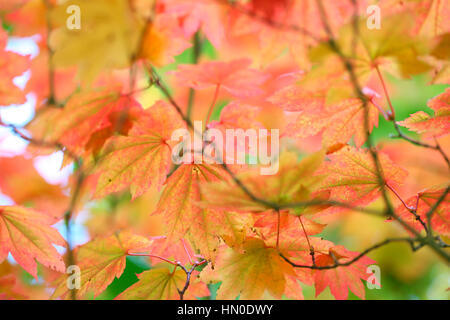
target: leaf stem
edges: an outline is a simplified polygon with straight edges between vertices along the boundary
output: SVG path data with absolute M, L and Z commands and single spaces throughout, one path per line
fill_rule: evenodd
M 389 185 L 390 184 L 385 183 L 385 185 L 390 191 L 394 193 L 394 194 L 400 201 L 407 210 L 411 212 L 412 210 L 413 212 L 414 208 L 407 205 L 403 199 L 401 197 L 396 191 L 396 190 Z
M 378 110 L 383 116 L 385 120 L 389 121 L 390 120 L 389 116 L 382 107 L 375 102 L 374 99 L 370 99 L 370 101 Z
M 183 245 L 183 247 L 186 253 L 191 264 L 194 264 L 195 263 L 192 258 L 189 252 L 185 243 L 184 239 L 181 239 L 181 241 Z
M 384 93 L 391 111 L 390 119 L 394 121 L 395 121 L 395 110 L 391 102 L 391 100 L 385 82 L 378 65 L 377 64 L 375 68 L 377 72 L 377 73 L 383 88 Z
M 200 35 L 198 31 L 194 34 L 193 39 L 193 55 L 192 64 L 197 64 L 202 50 L 202 41 Z M 189 89 L 188 104 L 186 114 L 187 118 L 191 119 L 195 98 L 195 93 L 196 93 L 195 89 L 191 88 Z
M 220 84 L 217 84 L 215 90 L 212 102 L 208 110 L 205 120 L 205 126 L 209 123 L 210 119 L 211 116 L 218 98 L 219 93 L 220 89 Z
M 140 253 L 135 253 L 127 252 L 127 255 L 130 256 L 143 256 L 155 258 L 162 260 L 176 266 L 178 265 L 178 263 L 165 258 L 157 255 L 152 254 Z
M 300 222 L 303 232 L 306 238 L 310 253 L 312 260 L 312 265 L 314 266 L 316 265 L 315 260 L 315 252 L 313 247 L 311 244 L 307 233 L 300 215 L 298 218 Z
M 46 9 L 46 26 L 47 30 L 46 45 L 48 53 L 48 80 L 49 90 L 48 94 L 47 105 L 55 105 L 57 104 L 55 96 L 55 77 L 53 61 L 52 62 L 54 53 L 50 45 L 50 34 L 52 30 L 52 26 L 51 22 L 50 13 L 52 6 L 49 0 L 45 0 L 44 2 Z
M 276 247 L 278 250 L 279 246 L 280 232 L 280 223 L 281 217 L 280 210 L 276 210 L 277 216 L 277 228 L 276 243 Z

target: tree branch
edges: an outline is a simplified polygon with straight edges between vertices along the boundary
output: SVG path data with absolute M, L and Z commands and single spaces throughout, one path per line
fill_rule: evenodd
M 316 266 L 314 259 L 312 265 L 305 265 L 297 264 L 293 262 L 280 252 L 279 254 L 285 261 L 291 265 L 296 268 L 301 268 L 317 270 L 321 270 L 334 269 L 338 267 L 343 267 L 348 266 L 352 264 L 360 259 L 370 252 L 381 247 L 390 243 L 397 242 L 406 242 L 410 244 L 414 251 L 418 250 L 419 246 L 421 247 L 424 245 L 414 246 L 414 242 L 420 240 L 415 240 L 408 237 L 402 238 L 390 238 L 380 242 L 366 249 L 352 259 L 346 262 L 341 263 L 336 259 L 334 259 L 334 264 L 325 266 Z

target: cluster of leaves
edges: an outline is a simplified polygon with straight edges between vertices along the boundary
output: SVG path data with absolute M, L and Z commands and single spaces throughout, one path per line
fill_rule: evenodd
M 139 281 L 120 294 L 117 299 L 192 299 L 209 296 L 209 284 L 220 283 L 217 299 L 303 298 L 301 284 L 314 285 L 318 296 L 327 286 L 336 299 L 347 299 L 349 290 L 362 299 L 367 266 L 376 263 L 365 254 L 392 242 L 407 242 L 414 251 L 426 245 L 448 263 L 450 258 L 445 240 L 450 237 L 449 160 L 445 151 L 450 125 L 450 88 L 427 102 L 433 114 L 421 111 L 399 120 L 390 98 L 386 74 L 402 78 L 425 73 L 433 84 L 449 84 L 450 4 L 446 1 L 375 0 L 382 13 L 382 29 L 368 29 L 365 9 L 374 1 L 268 0 L 235 1 L 217 0 L 10 0 L 0 3 L 0 12 L 5 30 L 0 30 L 0 105 L 23 104 L 29 92 L 36 96 L 35 116 L 24 129 L 0 122 L 14 134 L 29 142 L 25 155 L 0 158 L 0 188 L 16 205 L 0 206 L 0 263 L 11 254 L 16 263 L 37 279 L 37 261 L 42 265 L 43 286 L 52 288 L 52 298 L 84 299 L 89 293 L 97 296 L 123 274 L 128 256 L 145 256 L 153 267 L 139 275 Z M 175 129 L 186 128 L 195 136 L 193 120 L 203 120 L 208 129 L 279 129 L 281 148 L 278 173 L 270 176 L 260 175 L 260 165 L 234 165 L 190 162 L 174 166 L 171 154 L 178 141 L 170 140 Z M 400 225 L 404 233 L 374 244 L 361 253 L 353 252 L 320 236 L 329 220 L 348 211 L 360 211 Z M 59 151 L 64 153 L 63 166 L 74 165 L 68 187 L 49 185 L 33 168 L 33 157 Z M 16 279 L 17 270 L 10 264 L 0 270 L 0 298 L 27 298 L 27 293 Z M 421 179 L 405 161 L 418 154 L 417 149 L 439 163 L 440 179 Z M 82 211 L 89 211 L 87 225 L 92 240 L 74 249 L 71 242 L 72 218 Z M 34 57 L 20 55 L 5 49 L 8 36 L 34 37 L 40 52 Z M 391 141 L 375 146 L 371 133 L 381 117 L 393 124 L 401 143 Z M 81 11 L 81 30 L 66 27 L 68 5 L 77 5 Z M 67 286 L 66 267 L 75 264 L 81 269 L 80 289 Z M 14 84 L 13 79 L 28 70 L 31 74 L 23 91 Z M 68 233 L 65 240 L 53 225 L 62 220 Z M 420 134 L 419 141 L 401 132 L 401 126 Z M 191 60 L 184 64 L 177 63 L 189 52 Z M 53 245 L 66 247 L 63 257 Z

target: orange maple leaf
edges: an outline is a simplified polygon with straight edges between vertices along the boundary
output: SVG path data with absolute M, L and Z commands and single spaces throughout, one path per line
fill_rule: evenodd
M 192 1 L 190 0 L 164 0 L 159 2 L 157 7 L 159 15 L 176 17 L 183 33 L 187 39 L 200 29 L 202 30 L 208 39 L 215 47 L 219 47 L 224 40 L 225 34 L 225 23 L 226 16 L 225 11 L 221 5 L 215 1 L 207 0 Z
M 318 170 L 318 174 L 325 176 L 321 184 L 321 189 L 331 191 L 330 199 L 344 202 L 355 205 L 366 205 L 378 198 L 380 195 L 380 189 L 382 186 L 379 181 L 375 165 L 371 156 L 368 151 L 361 150 L 348 146 L 328 156 L 331 161 L 325 162 L 322 167 Z M 386 154 L 380 153 L 379 158 L 383 173 L 384 183 L 394 188 L 401 184 L 407 175 L 406 171 L 392 162 Z
M 186 272 L 167 263 L 161 263 L 151 267 L 153 268 L 138 275 L 139 281 L 128 288 L 115 299 L 134 300 L 175 300 L 179 299 L 179 295 L 178 290 L 182 290 L 186 282 Z M 195 299 L 198 297 L 209 296 L 209 291 L 205 284 L 198 281 L 197 277 L 198 271 L 193 271 L 189 289 L 184 296 L 185 299 Z
M 94 297 L 98 296 L 116 277 L 119 278 L 122 274 L 126 265 L 126 257 L 129 252 L 133 252 L 146 251 L 153 242 L 144 237 L 135 235 L 128 232 L 120 232 L 122 233 L 112 235 L 108 237 L 99 237 L 77 248 L 76 255 L 77 266 L 80 268 L 80 288 L 76 290 L 76 296 L 82 298 L 90 291 L 94 292 Z M 67 285 L 67 276 L 65 273 L 55 281 L 56 288 L 51 298 L 63 297 L 64 298 L 70 298 L 70 290 Z
M 32 133 L 34 138 L 51 143 L 58 142 L 70 149 L 71 152 L 82 156 L 86 150 L 97 152 L 103 145 L 106 140 L 117 131 L 122 134 L 126 134 L 134 121 L 142 111 L 141 105 L 133 98 L 127 95 L 123 95 L 118 91 L 114 91 L 118 88 L 107 88 L 109 89 L 93 90 L 78 93 L 72 96 L 63 109 L 48 108 L 31 122 L 28 128 Z M 52 123 L 52 127 L 48 127 L 48 122 Z M 39 125 L 43 123 L 45 127 Z
M 0 171 L 5 174 L 0 175 L 0 188 L 4 194 L 9 196 L 17 204 L 27 206 L 31 205 L 35 209 L 40 212 L 44 213 L 53 218 L 55 222 L 61 218 L 68 205 L 68 198 L 64 195 L 60 186 L 47 183 L 39 174 L 35 168 L 32 160 L 19 156 L 8 158 L 0 158 Z
M 295 274 L 292 266 L 283 260 L 275 248 L 266 246 L 263 240 L 255 238 L 247 238 L 243 246 L 244 252 L 227 248 L 214 268 L 215 275 L 211 278 L 211 267 L 207 266 L 200 276 L 205 282 L 212 282 L 223 281 L 217 293 L 217 299 L 234 299 L 239 295 L 240 299 L 260 299 L 266 291 L 274 297 L 280 299 L 286 288 L 286 276 L 294 276 Z
M 0 66 L 2 71 L 2 75 L 0 78 L 0 106 L 5 106 L 13 104 L 22 104 L 26 102 L 25 92 L 18 87 L 13 82 L 13 78 L 22 75 L 29 67 L 30 62 L 28 56 L 23 56 L 19 54 L 6 50 L 6 47 L 8 39 L 8 34 L 4 30 L 0 28 Z M 0 24 L 2 23 L 0 19 Z
M 199 206 L 199 202 L 205 198 L 205 194 L 200 190 L 200 184 L 207 182 L 216 181 L 225 179 L 225 173 L 216 165 L 207 165 L 183 164 L 173 173 L 167 181 L 165 188 L 162 194 L 155 214 L 162 214 L 164 218 L 167 230 L 167 238 L 174 241 L 184 237 L 187 232 L 191 230 L 190 238 L 193 242 L 195 247 L 199 248 L 202 254 L 205 254 L 207 259 L 211 259 L 217 242 L 214 236 L 211 222 L 215 220 L 210 215 L 214 213 Z
M 52 243 L 61 246 L 65 246 L 65 241 L 56 229 L 49 226 L 54 223 L 54 219 L 48 216 L 31 209 L 18 206 L 0 206 L 0 262 L 7 258 L 9 251 L 17 262 L 29 273 L 37 279 L 37 267 L 36 260 L 45 266 L 60 272 L 65 272 L 65 265 L 61 256 L 53 246 Z
M 205 62 L 195 65 L 179 65 L 178 70 L 173 73 L 176 77 L 176 81 L 182 86 L 188 86 L 198 90 L 205 89 L 210 87 L 223 88 L 231 94 L 238 97 L 245 97 L 258 95 L 263 93 L 263 90 L 258 86 L 269 78 L 263 73 L 254 69 L 250 69 L 251 59 L 240 59 L 227 62 L 217 61 Z
M 0 300 L 25 300 L 29 298 L 30 297 L 25 295 L 16 288 L 16 280 L 15 275 L 12 274 L 4 276 L 0 276 Z
M 354 137 L 355 145 L 359 147 L 363 145 L 366 140 L 366 132 L 364 128 L 364 122 L 365 112 L 363 104 L 359 98 L 351 98 L 326 106 L 322 109 L 317 109 L 311 112 L 302 112 L 288 125 L 287 130 L 291 136 L 302 137 L 312 136 L 322 131 L 322 142 L 324 146 L 329 147 L 338 144 L 345 144 L 349 142 L 352 137 Z M 369 131 L 372 131 L 373 127 L 378 125 L 378 112 L 376 108 L 370 104 L 366 104 L 369 109 Z
M 348 296 L 348 290 L 353 291 L 352 292 L 363 300 L 365 297 L 365 292 L 364 285 L 359 279 L 367 280 L 369 276 L 366 270 L 367 266 L 375 263 L 376 262 L 367 257 L 363 257 L 358 260 L 349 266 L 340 266 L 334 269 L 314 270 L 314 277 L 316 293 L 316 298 L 328 285 L 334 297 L 339 300 L 346 300 Z M 336 260 L 340 263 L 345 263 L 359 254 L 359 253 L 350 251 L 341 246 L 336 246 L 329 249 L 329 254 L 319 254 L 316 258 L 316 266 L 329 266 L 334 265 Z
M 16 5 L 11 12 L 9 12 L 6 16 L 7 21 L 14 23 L 14 27 L 13 34 L 23 37 L 27 37 L 32 36 L 38 33 L 46 36 L 47 20 L 46 18 L 48 13 L 46 5 L 44 1 L 38 0 L 26 0 L 22 1 L 14 1 L 19 2 L 20 6 Z M 53 4 L 57 1 L 53 0 L 50 0 L 49 3 Z M 9 0 L 5 1 L 10 2 Z
M 130 186 L 133 199 L 141 195 L 153 185 L 159 189 L 165 181 L 171 165 L 171 138 L 172 132 L 185 126 L 178 114 L 167 103 L 160 101 L 143 113 L 130 131 L 127 136 L 120 136 L 112 138 L 105 146 L 99 156 L 103 158 L 98 168 L 100 175 L 94 197 L 99 198 L 113 192 L 120 191 Z
M 428 107 L 434 110 L 434 115 L 433 117 L 422 111 L 420 111 L 410 115 L 410 117 L 402 121 L 397 122 L 398 124 L 418 133 L 423 134 L 425 138 L 439 137 L 450 133 L 450 88 L 447 88 L 445 92 L 428 101 Z
M 446 33 L 450 32 L 450 4 L 448 1 L 432 0 L 420 1 L 425 3 L 419 4 L 425 7 L 426 17 L 425 19 L 417 19 L 421 23 L 420 30 L 420 34 L 433 37 Z M 424 12 L 421 10 L 416 10 L 419 12 Z
M 445 188 L 435 187 L 418 192 L 417 196 L 413 196 L 406 200 L 405 204 L 414 209 L 416 215 L 420 217 L 422 221 L 426 224 L 428 223 L 427 213 L 433 208 L 439 198 L 443 195 Z M 431 224 L 432 229 L 437 233 L 446 237 L 450 237 L 450 194 L 447 195 L 440 205 L 435 209 L 432 215 Z M 422 231 L 424 228 L 414 214 L 412 213 L 402 204 L 395 210 L 401 219 L 409 224 L 418 231 Z
M 158 15 L 154 23 L 148 23 L 145 28 L 143 33 L 140 50 L 138 56 L 145 59 L 156 66 L 162 66 L 175 61 L 173 57 L 181 53 L 186 49 L 191 46 L 190 42 L 181 37 L 180 38 L 179 29 L 173 26 L 177 23 L 175 17 L 171 16 Z

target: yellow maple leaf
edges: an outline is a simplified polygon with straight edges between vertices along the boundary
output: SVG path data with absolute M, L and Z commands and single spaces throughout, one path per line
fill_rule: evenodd
M 53 60 L 56 66 L 65 67 L 76 65 L 79 67 L 79 76 L 82 82 L 91 83 L 101 71 L 128 67 L 136 55 L 143 27 L 143 22 L 131 8 L 127 0 L 99 0 L 95 1 L 83 0 L 76 0 L 63 3 L 55 8 L 51 15 L 53 25 L 60 27 L 52 32 L 50 40 L 51 46 L 54 51 Z M 69 29 L 66 25 L 69 15 L 66 10 L 71 5 L 79 6 L 80 10 L 80 28 Z
M 259 299 L 266 291 L 277 298 L 281 298 L 286 288 L 286 276 L 294 276 L 294 268 L 282 259 L 275 248 L 266 247 L 263 240 L 255 238 L 247 238 L 244 244 L 244 253 L 227 248 L 222 261 L 218 262 L 214 270 L 216 274 L 213 280 L 222 282 L 217 294 L 217 299 L 234 299 L 239 295 L 240 299 Z M 201 273 L 200 277 L 207 281 L 212 279 L 206 279 L 210 274 L 208 267 Z

